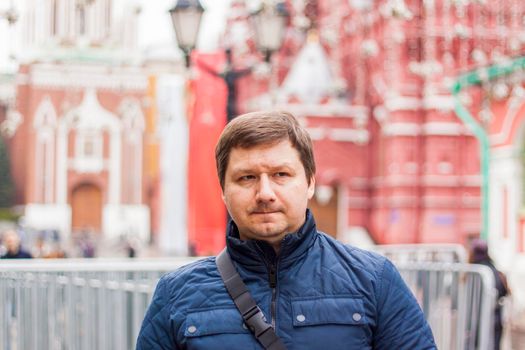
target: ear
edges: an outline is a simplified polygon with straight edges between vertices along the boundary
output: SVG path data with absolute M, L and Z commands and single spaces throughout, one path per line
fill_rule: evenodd
M 315 177 L 312 176 L 312 177 L 309 184 L 307 194 L 308 192 L 308 199 L 311 199 L 313 196 L 315 192 Z

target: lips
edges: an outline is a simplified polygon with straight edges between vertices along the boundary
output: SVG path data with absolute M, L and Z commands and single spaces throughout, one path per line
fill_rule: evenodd
M 265 215 L 277 213 L 280 211 L 255 211 L 250 214 L 261 215 Z

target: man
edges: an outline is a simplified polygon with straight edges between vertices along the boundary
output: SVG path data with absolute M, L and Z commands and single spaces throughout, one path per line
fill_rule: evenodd
M 0 257 L 3 259 L 19 259 L 32 258 L 31 254 L 22 249 L 21 244 L 20 238 L 17 232 L 13 229 L 9 229 L 4 232 L 3 237 L 3 242 L 6 249 L 6 253 Z
M 227 125 L 216 146 L 216 164 L 224 201 L 232 219 L 227 228 L 227 251 L 253 298 L 287 349 L 436 349 L 431 331 L 418 304 L 393 265 L 386 259 L 375 254 L 347 246 L 316 230 L 314 218 L 307 208 L 308 201 L 315 192 L 315 165 L 311 141 L 306 131 L 291 114 L 283 112 L 257 112 L 239 116 Z M 137 349 L 261 349 L 260 344 L 244 324 L 241 316 L 228 293 L 217 269 L 215 258 L 211 257 L 188 265 L 161 278 L 139 334 Z

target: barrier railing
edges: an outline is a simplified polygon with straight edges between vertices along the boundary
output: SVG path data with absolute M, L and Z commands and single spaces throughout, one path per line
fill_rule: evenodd
M 4 262 L 0 263 L 0 349 L 13 350 L 39 349 L 46 350 L 85 350 L 89 349 L 108 350 L 119 350 L 134 349 L 137 334 L 155 286 L 161 274 L 175 269 L 193 260 L 192 259 L 139 261 L 131 260 L 116 261 L 112 260 L 35 260 Z
M 467 253 L 465 248 L 459 244 L 394 244 L 390 245 L 378 245 L 371 247 L 371 249 L 387 257 L 392 261 L 397 263 L 410 262 L 432 262 L 467 263 Z
M 115 261 L 111 260 L 36 260 L 5 262 L 0 263 L 0 348 L 8 350 L 36 349 L 49 350 L 82 350 L 86 349 L 111 350 L 134 349 L 137 334 L 159 276 L 196 259 L 189 259 Z M 412 263 L 397 263 L 398 269 L 418 300 L 433 330 L 439 350 L 491 350 L 492 332 L 492 315 L 495 297 L 492 272 L 484 266 L 452 263 Z
M 497 292 L 494 287 L 494 277 L 492 271 L 486 266 L 467 264 L 467 251 L 461 244 L 394 244 L 374 246 L 373 250 L 387 257 L 397 266 L 405 280 L 417 298 L 431 327 L 439 349 L 452 350 L 476 350 L 493 349 L 493 319 Z
M 493 350 L 493 316 L 496 298 L 496 291 L 494 287 L 494 276 L 488 267 L 480 265 L 452 263 L 413 262 L 396 264 L 403 278 L 416 297 L 424 312 L 434 335 L 439 350 Z

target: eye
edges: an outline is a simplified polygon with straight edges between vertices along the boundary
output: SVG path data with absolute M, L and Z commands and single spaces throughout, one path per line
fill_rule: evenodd
M 253 175 L 244 175 L 239 177 L 238 181 L 249 181 L 255 179 L 255 176 Z
M 278 172 L 274 174 L 276 175 L 274 176 L 279 177 L 286 177 L 290 175 L 286 172 Z

